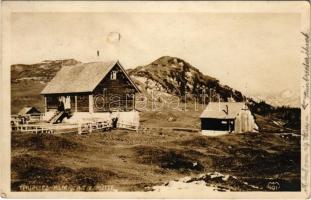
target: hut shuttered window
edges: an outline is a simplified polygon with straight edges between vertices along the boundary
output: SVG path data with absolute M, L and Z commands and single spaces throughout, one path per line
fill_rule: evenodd
M 112 71 L 111 74 L 111 80 L 117 80 L 117 73 L 119 72 L 115 71 Z
M 48 111 L 50 109 L 57 109 L 59 104 L 58 97 L 56 96 L 46 96 L 47 110 Z

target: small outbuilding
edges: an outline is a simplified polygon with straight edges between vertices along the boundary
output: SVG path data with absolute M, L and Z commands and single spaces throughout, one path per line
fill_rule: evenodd
M 200 117 L 201 121 L 201 128 L 202 134 L 207 135 L 217 135 L 229 133 L 236 133 L 251 132 L 258 131 L 258 127 L 256 123 L 253 115 L 249 109 L 245 102 L 210 102 L 206 108 L 203 112 Z

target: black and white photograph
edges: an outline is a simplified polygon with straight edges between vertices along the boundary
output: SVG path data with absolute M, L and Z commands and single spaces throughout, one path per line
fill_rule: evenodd
M 40 4 L 36 2 L 4 2 L 3 45 L 2 87 L 7 99 L 2 105 L 5 139 L 8 145 L 8 187 L 11 194 L 38 194 L 48 192 L 83 192 L 106 193 L 142 193 L 148 197 L 158 197 L 157 194 L 176 194 L 175 198 L 182 198 L 183 193 L 194 194 L 193 198 L 209 198 L 208 193 L 225 194 L 248 192 L 272 193 L 288 192 L 288 199 L 292 193 L 310 195 L 310 142 L 310 104 L 310 5 L 305 2 L 242 2 L 209 2 L 113 2 L 98 2 L 98 6 L 89 1 L 84 8 L 83 2 L 58 4 L 54 2 Z

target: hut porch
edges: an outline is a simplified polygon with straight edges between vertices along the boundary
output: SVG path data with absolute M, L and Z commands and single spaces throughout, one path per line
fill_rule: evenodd
M 69 108 L 72 113 L 80 113 L 78 112 L 85 113 L 83 112 L 92 113 L 97 113 L 114 112 L 118 111 L 119 112 L 126 112 L 130 111 L 135 110 L 135 93 L 131 94 L 115 94 L 109 95 L 87 94 L 70 94 L 50 95 L 46 95 L 44 98 L 45 106 L 44 104 L 45 113 L 50 112 L 54 112 L 58 109 L 59 103 L 59 98 L 65 97 L 66 101 L 69 100 Z

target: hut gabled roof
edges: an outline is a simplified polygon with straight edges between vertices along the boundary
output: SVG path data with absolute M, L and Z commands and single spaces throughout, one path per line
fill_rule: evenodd
M 201 118 L 205 118 L 224 119 L 234 119 L 237 115 L 242 109 L 248 109 L 245 103 L 246 102 L 210 102 L 202 113 L 200 117 Z
M 18 115 L 24 115 L 36 113 L 34 114 L 39 113 L 40 113 L 40 111 L 34 107 L 23 107 L 18 113 Z
M 100 62 L 80 63 L 75 65 L 67 66 L 63 66 L 59 72 L 57 72 L 56 76 L 51 80 L 43 90 L 40 94 L 54 94 L 75 93 L 92 92 L 95 88 L 100 82 L 111 70 L 115 65 L 118 65 L 136 90 L 139 91 L 137 87 L 133 82 L 125 71 L 121 64 L 117 61 L 110 61 L 108 62 Z

